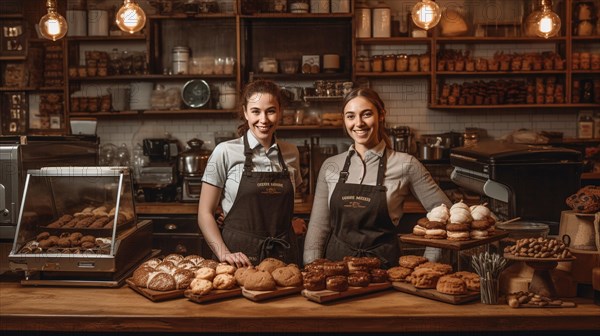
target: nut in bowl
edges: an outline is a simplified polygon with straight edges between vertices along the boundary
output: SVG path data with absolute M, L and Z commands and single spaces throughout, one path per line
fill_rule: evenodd
M 281 62 L 281 71 L 285 74 L 296 74 L 298 71 L 299 65 L 299 61 L 297 60 L 284 60 L 282 61 Z

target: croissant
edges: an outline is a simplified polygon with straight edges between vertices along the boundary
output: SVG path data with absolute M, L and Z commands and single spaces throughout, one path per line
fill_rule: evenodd
M 447 207 L 444 203 L 439 206 L 435 207 L 427 214 L 427 218 L 431 221 L 435 221 L 443 223 L 447 222 L 448 219 L 450 215 Z
M 491 211 L 484 205 L 474 205 L 470 207 L 471 216 L 473 217 L 473 220 L 484 220 L 488 217 L 491 216 Z
M 471 215 L 470 210 L 460 207 L 449 210 L 451 211 L 450 212 L 450 222 L 453 223 L 469 223 L 473 220 Z

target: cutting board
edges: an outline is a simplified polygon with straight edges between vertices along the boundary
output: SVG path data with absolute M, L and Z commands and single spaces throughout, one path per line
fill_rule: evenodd
M 483 239 L 473 239 L 462 241 L 457 241 L 445 239 L 430 239 L 412 234 L 408 234 L 400 235 L 400 240 L 403 242 L 418 245 L 435 247 L 460 251 L 487 244 L 501 239 L 507 237 L 509 233 L 505 231 L 496 230 L 493 234 Z
M 340 292 L 328 290 L 317 291 L 303 290 L 301 294 L 308 299 L 315 302 L 319 303 L 323 303 L 355 296 L 367 294 L 376 292 L 388 289 L 392 286 L 390 282 L 383 283 L 372 283 L 367 287 L 351 287 L 346 291 Z
M 242 295 L 248 299 L 256 302 L 270 299 L 278 297 L 290 295 L 292 294 L 299 293 L 303 289 L 302 285 L 297 287 L 277 287 L 277 289 L 272 291 L 264 291 L 248 290 L 242 287 Z
M 393 282 L 392 284 L 395 289 L 403 292 L 447 303 L 454 304 L 460 304 L 481 299 L 480 298 L 480 292 L 469 292 L 463 295 L 452 295 L 441 293 L 434 289 L 423 289 L 415 288 L 412 284 L 404 282 Z
M 160 291 L 152 290 L 147 288 L 139 287 L 132 281 L 132 277 L 126 280 L 126 282 L 131 289 L 152 301 L 155 302 L 163 301 L 180 298 L 183 298 L 184 296 L 185 289 L 166 291 Z
M 220 300 L 228 298 L 238 297 L 242 295 L 242 291 L 240 287 L 235 287 L 237 288 L 226 290 L 213 290 L 205 295 L 201 295 L 195 294 L 188 290 L 185 291 L 185 296 L 191 301 L 198 303 L 203 303 Z

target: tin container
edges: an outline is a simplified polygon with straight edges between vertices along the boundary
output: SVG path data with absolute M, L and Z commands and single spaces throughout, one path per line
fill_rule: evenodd
M 190 53 L 189 48 L 184 46 L 177 46 L 172 49 L 172 62 L 173 74 L 188 74 L 188 70 Z

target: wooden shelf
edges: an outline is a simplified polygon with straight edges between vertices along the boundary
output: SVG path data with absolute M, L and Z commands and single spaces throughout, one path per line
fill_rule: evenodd
M 260 13 L 258 14 L 246 14 L 240 15 L 240 18 L 245 19 L 314 19 L 353 19 L 353 13 Z
M 199 115 L 212 114 L 227 115 L 229 116 L 238 112 L 237 110 L 213 109 L 182 109 L 178 110 L 151 110 L 129 111 L 101 112 L 79 112 L 73 111 L 68 114 L 72 117 L 121 117 L 125 116 L 148 115 L 162 116 L 185 115 Z
M 600 35 L 595 35 L 597 36 L 572 36 L 571 39 L 576 42 L 591 42 L 600 43 Z
M 582 173 L 581 176 L 581 180 L 600 180 L 600 173 L 588 172 L 586 173 Z
M 235 80 L 236 78 L 235 74 L 229 75 L 198 75 L 200 74 L 192 75 L 177 75 L 147 74 L 142 75 L 126 75 L 104 76 L 82 77 L 70 77 L 68 81 L 114 81 L 112 80 L 121 81 L 135 81 L 154 80 L 175 81 L 179 80 L 181 81 L 185 80 L 198 79 L 212 79 Z
M 281 125 L 276 129 L 280 130 L 291 131 L 300 131 L 305 130 L 309 131 L 318 130 L 342 130 L 342 126 L 332 126 L 310 125 L 293 125 L 285 126 Z
M 361 45 L 387 45 L 408 44 L 427 44 L 431 43 L 432 39 L 431 37 L 422 38 L 400 37 L 393 37 L 389 38 L 356 38 L 356 44 Z
M 429 76 L 432 74 L 429 72 L 357 72 L 356 75 L 358 77 L 424 77 Z
M 144 41 L 148 37 L 144 34 L 135 34 L 131 35 L 127 35 L 113 36 L 71 36 L 67 37 L 67 41 L 80 42 L 90 41 L 96 42 L 100 41 L 101 42 L 108 42 L 113 43 L 111 42 L 126 41 L 137 41 L 135 40 Z
M 342 96 L 304 96 L 303 99 L 307 102 L 338 102 L 342 101 L 344 97 Z
M 276 81 L 282 81 L 289 80 L 287 81 L 308 80 L 348 80 L 352 76 L 347 73 L 331 73 L 301 74 L 303 73 L 294 74 L 256 73 L 256 71 L 252 77 L 257 78 L 268 79 Z
M 500 43 L 520 43 L 524 42 L 531 43 L 547 43 L 566 42 L 566 37 L 556 37 L 547 39 L 535 37 L 476 37 L 440 37 L 434 38 L 434 42 L 455 44 L 462 43 L 493 43 L 491 44 Z
M 550 75 L 554 74 L 565 75 L 567 71 L 563 70 L 542 70 L 540 71 L 489 71 L 481 72 L 473 71 L 475 72 L 461 71 L 438 71 L 434 74 L 444 76 L 478 76 L 480 77 L 488 75 L 496 76 L 501 75 L 501 76 L 512 75 Z
M 4 92 L 23 91 L 62 91 L 65 89 L 62 87 L 0 87 L 0 92 Z
M 600 70 L 571 70 L 572 74 L 581 75 L 589 75 L 600 74 Z
M 190 15 L 183 13 L 177 13 L 170 15 L 152 15 L 148 16 L 148 19 L 153 20 L 168 20 L 172 19 L 176 20 L 195 19 L 224 19 L 228 18 L 235 19 L 237 14 L 231 13 L 210 13 Z
M 570 108 L 593 107 L 600 107 L 600 104 L 513 104 L 491 105 L 445 105 L 431 104 L 427 107 L 431 109 L 450 110 L 461 110 L 466 109 L 470 110 L 477 109 L 542 109 L 546 108 L 550 109 L 559 108 Z

